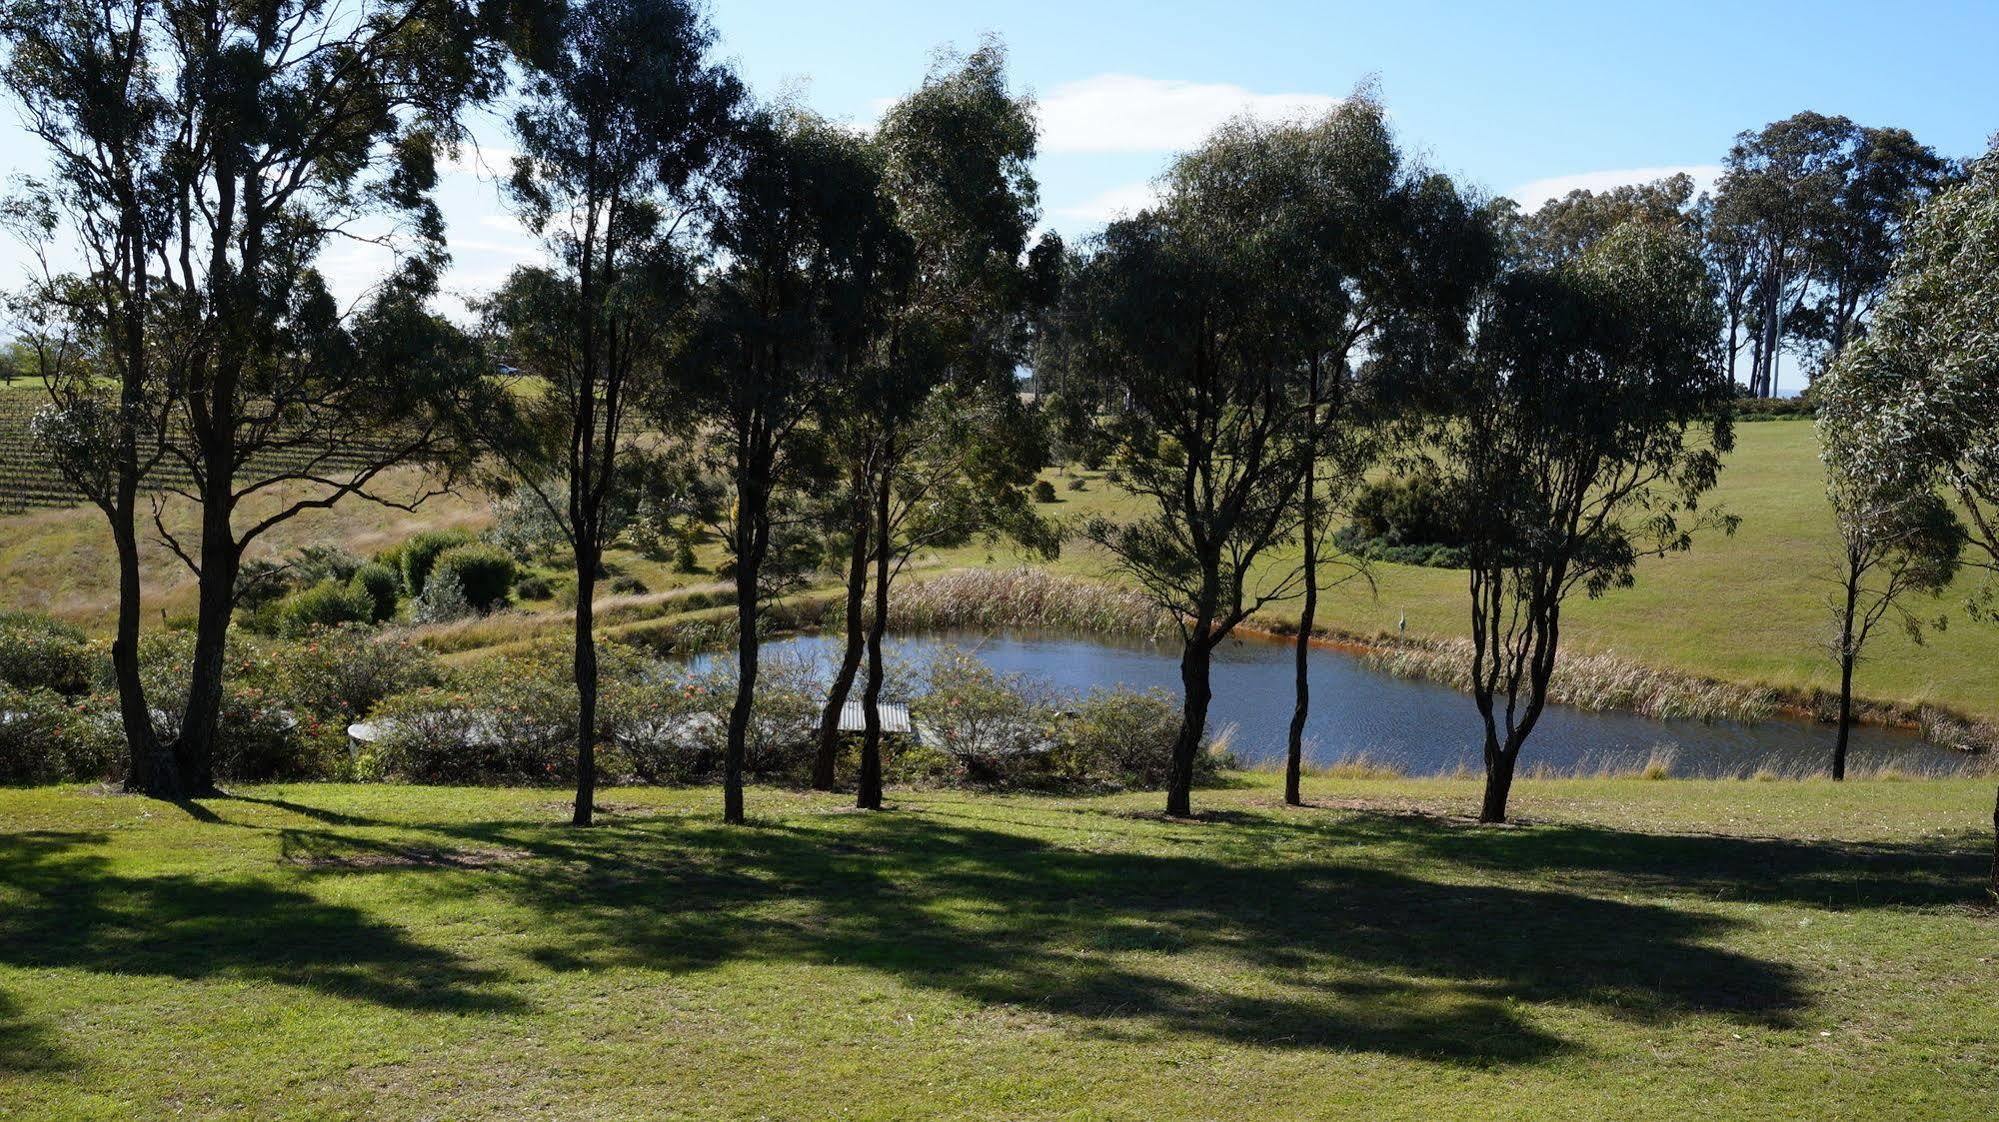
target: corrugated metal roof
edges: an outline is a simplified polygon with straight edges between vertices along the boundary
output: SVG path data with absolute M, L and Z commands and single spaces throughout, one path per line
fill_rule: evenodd
M 879 712 L 882 732 L 892 734 L 911 734 L 913 730 L 907 705 L 887 702 L 879 702 L 877 707 Z M 839 724 L 839 732 L 864 732 L 866 725 L 863 698 L 849 697 L 843 704 Z

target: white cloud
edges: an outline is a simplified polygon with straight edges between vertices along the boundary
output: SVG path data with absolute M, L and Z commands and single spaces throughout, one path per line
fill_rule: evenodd
M 1155 204 L 1159 198 L 1156 184 L 1147 182 L 1115 186 L 1077 204 L 1050 208 L 1052 217 L 1089 225 L 1099 225 L 1134 214 Z
M 443 161 L 438 167 L 442 174 L 457 174 L 474 176 L 483 179 L 506 179 L 512 175 L 513 161 L 518 153 L 510 148 L 491 145 L 483 146 L 467 142 L 461 147 L 458 155 Z
M 1651 167 L 1597 171 L 1538 179 L 1522 185 L 1507 193 L 1524 211 L 1532 212 L 1548 201 L 1562 197 L 1575 190 L 1598 192 L 1621 186 L 1649 183 L 1683 173 L 1694 178 L 1696 194 L 1711 189 L 1723 170 L 1721 166 L 1709 164 Z
M 1258 94 L 1237 85 L 1147 78 L 1132 75 L 1104 74 L 1060 85 L 1039 99 L 1042 152 L 1149 152 L 1186 150 L 1197 146 L 1217 126 L 1235 115 L 1246 113 L 1262 119 L 1283 119 L 1324 112 L 1340 103 L 1341 98 L 1320 94 L 1294 93 Z

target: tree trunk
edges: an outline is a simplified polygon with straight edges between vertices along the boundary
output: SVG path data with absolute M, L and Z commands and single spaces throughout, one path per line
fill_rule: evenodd
M 1852 683 L 1854 664 L 1854 656 L 1850 649 L 1842 655 L 1841 686 L 1837 732 L 1831 777 L 1842 782 L 1845 776 L 1852 717 Z
M 183 797 L 183 786 L 176 760 L 156 735 L 141 675 L 139 648 L 142 602 L 142 590 L 136 530 L 133 521 L 136 498 L 135 482 L 121 479 L 112 520 L 118 567 L 118 614 L 111 654 L 122 725 L 128 749 L 127 791 L 171 800 Z
M 1295 705 L 1288 732 L 1285 789 L 1285 803 L 1292 806 L 1301 806 L 1302 739 L 1309 712 L 1309 694 L 1308 673 L 1310 642 L 1314 625 L 1318 592 L 1315 482 L 1308 470 L 1301 499 L 1301 511 L 1304 530 L 1303 557 L 1304 589 L 1295 647 Z
M 844 642 L 841 660 L 830 687 L 820 723 L 812 787 L 827 792 L 834 789 L 840 738 L 839 719 L 863 658 L 866 641 L 863 612 L 868 581 L 868 545 L 870 538 L 869 511 L 866 503 L 857 501 L 846 584 Z
M 1212 696 L 1210 684 L 1211 650 L 1207 633 L 1212 623 L 1205 619 L 1198 621 L 1183 651 L 1181 670 L 1183 689 L 1183 720 L 1174 746 L 1169 777 L 1166 813 L 1170 816 L 1185 817 L 1191 815 L 1191 794 L 1194 761 L 1202 743 L 1209 706 Z
M 229 518 L 229 479 L 212 476 L 204 490 L 196 630 L 188 690 L 179 732 L 176 754 L 184 796 L 199 797 L 215 793 L 215 752 L 219 735 L 226 662 L 226 646 L 235 597 L 234 586 L 240 559 Z M 209 456 L 208 471 L 223 471 L 229 456 Z
M 892 474 L 885 459 L 876 496 L 876 542 L 875 551 L 876 573 L 874 611 L 867 628 L 867 677 L 864 695 L 864 732 L 857 806 L 862 809 L 879 810 L 882 805 L 881 723 L 879 705 L 884 673 L 882 642 L 888 619 L 890 567 L 890 511 Z
M 599 561 L 596 549 L 585 547 L 575 551 L 577 586 L 577 598 L 574 616 L 574 643 L 573 672 L 578 698 L 576 780 L 577 784 L 571 825 L 592 826 L 596 785 L 595 742 L 599 677 L 594 635 L 594 587 Z
M 1486 755 L 1486 780 L 1479 821 L 1488 824 L 1506 823 L 1508 802 L 1518 756 L 1517 748 L 1509 750 L 1497 748 L 1489 739 Z
M 724 765 L 724 823 L 741 825 L 745 820 L 743 790 L 748 728 L 751 717 L 759 669 L 758 604 L 758 586 L 760 563 L 754 543 L 746 539 L 755 532 L 739 530 L 736 569 L 738 632 L 738 680 L 729 718 Z M 739 512 L 739 527 L 746 512 Z
M 1993 819 L 1994 835 L 1994 843 L 1993 860 L 1988 889 L 1993 898 L 1995 903 L 1999 903 L 1999 793 L 1995 793 L 1995 799 Z

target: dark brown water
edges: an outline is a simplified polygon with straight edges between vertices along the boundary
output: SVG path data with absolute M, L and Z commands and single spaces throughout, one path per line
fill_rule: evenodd
M 1830 726 L 1785 717 L 1756 723 L 1656 720 L 1624 712 L 1596 712 L 1551 705 L 1523 751 L 1522 768 L 1547 767 L 1563 773 L 1639 767 L 1657 751 L 1671 751 L 1671 774 L 1683 777 L 1745 776 L 1765 768 L 1788 775 L 1828 770 L 1834 731 Z M 1478 767 L 1481 723 L 1469 696 L 1433 683 L 1401 679 L 1370 669 L 1349 653 L 1316 648 L 1308 656 L 1312 709 L 1306 732 L 1307 756 L 1321 764 L 1360 756 L 1400 766 L 1412 774 L 1434 774 Z M 1025 674 L 1077 695 L 1095 687 L 1162 688 L 1178 696 L 1177 646 L 1014 631 L 1001 634 L 944 633 L 891 640 L 893 659 L 900 667 L 919 665 L 942 647 L 967 648 L 999 673 Z M 1227 732 L 1234 752 L 1247 764 L 1281 759 L 1293 703 L 1293 650 L 1288 644 L 1247 639 L 1219 650 L 1214 667 L 1210 735 Z M 1850 766 L 1861 769 L 1891 766 L 1913 774 L 1953 774 L 1975 758 L 1928 745 L 1909 731 L 1856 728 Z M 810 659 L 829 673 L 839 642 L 830 635 L 803 635 L 767 643 L 768 657 Z

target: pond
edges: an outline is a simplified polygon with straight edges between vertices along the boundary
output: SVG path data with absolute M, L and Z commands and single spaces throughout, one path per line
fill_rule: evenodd
M 1765 768 L 1785 776 L 1828 770 L 1834 734 L 1832 727 L 1800 719 L 1778 718 L 1751 724 L 1652 719 L 1625 712 L 1596 712 L 1550 705 L 1523 751 L 1523 770 L 1544 766 L 1562 774 L 1642 767 L 1655 751 L 1671 751 L 1671 774 L 1680 777 L 1744 777 Z M 1308 656 L 1312 707 L 1305 735 L 1308 759 L 1326 764 L 1363 755 L 1420 776 L 1480 768 L 1481 722 L 1469 696 L 1435 683 L 1402 679 L 1369 668 L 1345 651 L 1315 648 Z M 945 646 L 969 650 L 998 673 L 1026 675 L 1077 695 L 1095 687 L 1163 688 L 1178 696 L 1177 645 L 1026 632 L 983 634 L 948 632 L 891 639 L 892 665 L 919 665 Z M 1293 703 L 1293 648 L 1287 643 L 1248 637 L 1225 645 L 1214 662 L 1210 736 L 1226 733 L 1237 756 L 1248 765 L 1282 760 Z M 1849 766 L 1860 772 L 1889 766 L 1911 774 L 1944 775 L 1962 771 L 1974 758 L 1928 745 L 1910 731 L 1863 726 L 1855 728 Z M 829 676 L 840 649 L 836 635 L 807 634 L 773 640 L 765 645 L 766 657 L 812 660 Z M 703 656 L 698 663 L 713 664 L 719 656 Z

